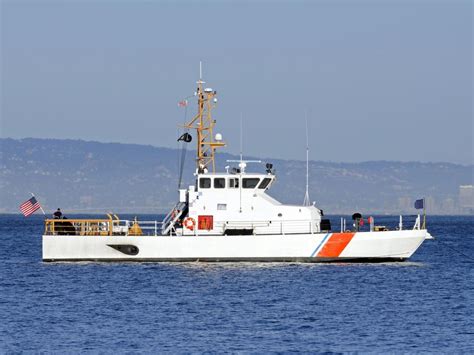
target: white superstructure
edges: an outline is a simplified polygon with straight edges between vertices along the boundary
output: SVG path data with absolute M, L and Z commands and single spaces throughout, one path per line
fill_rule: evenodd
M 246 234 L 255 235 L 312 233 L 320 231 L 321 212 L 314 206 L 295 206 L 282 204 L 266 193 L 276 177 L 271 173 L 265 174 L 248 173 L 225 174 L 210 173 L 196 175 L 196 186 L 191 186 L 185 190 L 180 190 L 181 206 L 171 212 L 174 217 L 169 222 L 164 224 L 162 229 L 166 235 L 171 227 L 179 235 L 231 235 Z

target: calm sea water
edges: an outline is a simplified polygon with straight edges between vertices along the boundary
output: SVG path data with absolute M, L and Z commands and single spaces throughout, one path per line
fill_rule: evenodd
M 306 352 L 453 352 L 474 353 L 474 217 L 429 217 L 429 230 L 438 240 L 426 241 L 410 261 L 401 263 L 364 264 L 200 263 L 41 263 L 42 216 L 34 216 L 26 219 L 21 216 L 0 215 L 0 352 L 153 352 Z M 397 217 L 377 218 L 378 223 L 397 224 Z

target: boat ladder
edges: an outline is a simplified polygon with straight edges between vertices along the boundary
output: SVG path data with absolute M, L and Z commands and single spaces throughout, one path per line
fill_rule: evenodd
M 169 234 L 172 229 L 177 221 L 179 220 L 183 213 L 186 206 L 186 202 L 178 202 L 165 218 L 164 218 L 161 230 L 161 235 L 165 235 Z

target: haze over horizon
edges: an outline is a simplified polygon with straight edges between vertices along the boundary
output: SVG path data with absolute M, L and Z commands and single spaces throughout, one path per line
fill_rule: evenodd
M 239 153 L 239 115 L 243 115 L 244 155 L 305 160 L 305 110 L 309 117 L 311 160 L 343 162 L 356 162 L 377 160 L 439 162 L 473 164 L 472 7 L 471 1 L 386 1 L 380 4 L 368 1 L 265 2 L 196 2 L 20 1 L 1 1 L 1 78 L 0 137 L 70 138 L 89 141 L 131 143 L 176 148 L 177 125 L 183 121 L 184 109 L 176 107 L 178 101 L 193 93 L 199 73 L 199 61 L 203 60 L 205 81 L 218 92 L 219 102 L 213 116 L 228 145 L 222 152 Z M 191 100 L 188 120 L 195 108 Z
M 36 140 L 36 139 L 45 140 L 63 140 L 80 141 L 88 143 L 118 144 L 127 145 L 150 146 L 154 148 L 162 148 L 181 151 L 181 147 L 170 147 L 144 143 L 135 143 L 131 142 L 127 143 L 115 141 L 106 141 L 92 140 L 77 138 L 52 138 L 30 137 L 20 137 L 16 138 L 8 137 L 0 137 L 0 139 L 12 139 L 20 141 L 31 139 Z M 427 161 L 405 160 L 388 160 L 384 159 L 352 161 L 339 161 L 324 159 L 320 159 L 316 158 L 310 158 L 309 161 L 314 162 L 341 163 L 346 164 L 359 164 L 375 162 L 390 162 L 395 163 L 399 162 L 404 163 L 418 163 L 429 164 L 431 163 L 436 164 L 440 163 L 453 164 L 465 166 L 474 166 L 474 164 L 468 163 L 461 163 L 446 161 Z M 266 156 L 257 154 L 244 154 L 243 159 L 250 158 L 274 159 L 301 162 L 306 162 L 306 157 L 296 157 L 295 159 L 287 158 L 282 158 L 275 155 Z M 193 156 L 192 153 L 196 151 L 193 142 L 187 151 L 189 156 Z M 218 157 L 221 153 L 225 153 L 233 155 L 237 157 L 240 155 L 233 152 L 220 150 L 217 154 Z M 192 160 L 192 158 L 188 158 L 188 160 Z

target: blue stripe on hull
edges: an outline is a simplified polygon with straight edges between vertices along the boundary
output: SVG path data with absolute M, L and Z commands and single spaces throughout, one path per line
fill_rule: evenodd
M 327 233 L 323 239 L 311 254 L 310 257 L 314 257 L 314 256 L 317 252 L 322 246 L 325 242 L 327 238 L 331 235 L 331 233 Z

